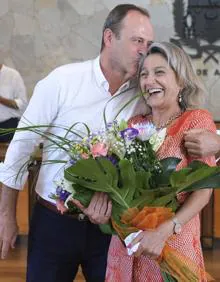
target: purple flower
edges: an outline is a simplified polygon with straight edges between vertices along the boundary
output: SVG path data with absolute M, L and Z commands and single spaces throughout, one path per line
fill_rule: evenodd
M 76 162 L 76 160 L 72 159 L 70 159 L 69 162 L 70 165 L 74 165 Z
M 123 139 L 132 140 L 133 140 L 138 136 L 139 132 L 137 129 L 133 128 L 128 128 L 122 131 L 120 131 L 121 136 Z
M 58 186 L 56 189 L 56 194 L 59 198 L 60 200 L 65 202 L 68 197 L 71 193 L 67 191 L 62 189 L 62 187 Z
M 114 166 L 116 166 L 118 162 L 117 158 L 112 155 L 105 157 L 110 161 L 111 161 Z

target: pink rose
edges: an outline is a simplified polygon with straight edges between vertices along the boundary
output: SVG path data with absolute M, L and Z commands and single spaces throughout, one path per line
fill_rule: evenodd
M 83 159 L 88 159 L 89 157 L 90 156 L 86 153 L 82 153 L 81 156 Z
M 97 143 L 93 145 L 90 148 L 91 153 L 93 157 L 94 158 L 102 156 L 106 156 L 108 152 L 108 146 L 106 144 L 102 143 Z

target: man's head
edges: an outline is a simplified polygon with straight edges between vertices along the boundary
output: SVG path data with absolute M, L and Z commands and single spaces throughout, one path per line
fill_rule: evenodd
M 136 6 L 132 4 L 120 4 L 122 5 L 118 5 L 113 9 L 111 10 L 106 19 L 103 27 L 103 31 L 101 47 L 101 51 L 102 51 L 105 45 L 104 40 L 104 33 L 106 29 L 110 29 L 115 35 L 117 39 L 118 38 L 120 37 L 120 33 L 122 26 L 122 22 L 124 18 L 125 18 L 129 11 L 136 11 L 145 16 L 149 18 L 150 18 L 150 14 L 149 13 L 146 9 Z
M 144 9 L 131 4 L 123 4 L 115 7 L 109 14 L 106 20 L 103 28 L 103 32 L 101 52 L 107 59 L 109 63 L 111 68 L 116 70 L 124 75 L 128 76 L 129 78 L 135 75 L 138 67 L 139 61 L 142 55 L 146 53 L 148 45 L 152 42 L 153 38 L 153 28 L 150 21 L 150 17 L 148 11 Z

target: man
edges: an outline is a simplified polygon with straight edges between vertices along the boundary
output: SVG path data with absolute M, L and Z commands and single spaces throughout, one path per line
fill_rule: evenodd
M 219 155 L 220 153 L 220 136 L 218 135 L 203 129 L 194 129 L 187 132 L 186 133 L 184 138 L 185 140 L 185 147 L 186 147 L 189 154 L 198 157 L 203 157 L 211 155 Z
M 55 70 L 44 79 L 38 83 L 28 107 L 19 125 L 23 126 L 28 120 L 32 125 L 47 124 L 60 126 L 47 128 L 51 133 L 62 136 L 66 133 L 61 127 L 69 127 L 76 122 L 82 121 L 88 125 L 91 130 L 104 128 L 102 114 L 105 106 L 112 96 L 117 97 L 108 103 L 107 114 L 107 120 L 111 123 L 121 107 L 127 103 L 136 92 L 136 85 L 133 80 L 136 74 L 140 58 L 146 52 L 148 44 L 153 40 L 153 30 L 147 11 L 134 5 L 125 4 L 116 6 L 110 13 L 105 22 L 103 30 L 102 46 L 100 56 L 94 60 L 63 66 Z M 111 215 L 111 204 L 105 194 L 99 193 L 95 194 L 89 206 L 84 212 L 90 220 L 79 221 L 77 214 L 71 216 L 58 214 L 49 196 L 50 192 L 54 192 L 53 181 L 62 167 L 59 163 L 47 166 L 42 166 L 36 187 L 38 200 L 33 212 L 33 216 L 30 227 L 28 253 L 28 260 L 27 281 L 56 282 L 69 282 L 73 280 L 80 264 L 86 280 L 92 282 L 104 281 L 108 248 L 110 240 L 110 236 L 101 233 L 97 225 L 92 223 L 106 223 Z M 31 153 L 40 136 L 32 132 L 20 132 L 15 134 L 6 156 L 4 164 L 0 169 L 0 180 L 4 182 L 0 206 L 0 221 L 1 257 L 5 258 L 10 247 L 14 248 L 14 243 L 18 232 L 16 220 L 16 207 L 17 195 L 25 180 L 25 173 L 20 184 L 14 180 L 21 166 Z M 68 156 L 59 150 L 51 151 L 45 149 L 43 159 L 68 160 Z M 134 101 L 126 110 L 120 113 L 118 118 L 128 119 L 136 110 L 141 111 L 138 101 Z M 43 148 L 48 148 L 46 141 Z
M 26 107 L 28 102 L 25 86 L 22 78 L 20 74 L 14 69 L 7 67 L 6 65 L 0 64 L 0 128 L 13 128 L 18 126 L 18 122 Z M 0 135 L 0 142 L 8 142 L 13 138 L 13 134 L 9 134 L 5 135 Z

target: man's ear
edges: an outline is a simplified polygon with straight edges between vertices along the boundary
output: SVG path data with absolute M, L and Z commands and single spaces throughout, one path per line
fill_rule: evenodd
M 115 36 L 111 29 L 107 28 L 107 30 L 106 28 L 103 34 L 103 38 L 105 46 L 107 47 L 111 46 L 113 37 Z

